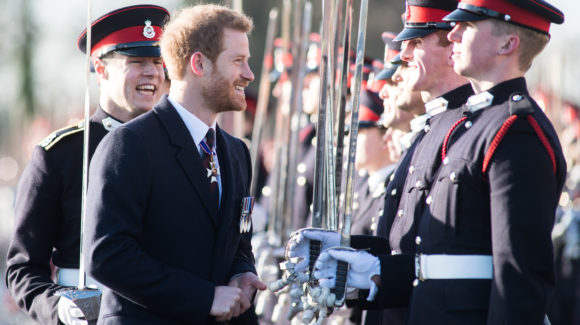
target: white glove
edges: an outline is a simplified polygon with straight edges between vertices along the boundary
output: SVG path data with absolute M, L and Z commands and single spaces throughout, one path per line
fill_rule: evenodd
M 84 315 L 78 306 L 71 300 L 64 297 L 60 297 L 58 304 L 58 315 L 59 319 L 63 324 L 68 325 L 88 325 Z
M 302 258 L 300 262 L 296 264 L 295 269 L 298 272 L 304 272 L 308 270 L 310 259 L 310 241 L 313 240 L 321 241 L 321 252 L 331 247 L 339 246 L 340 242 L 340 235 L 336 232 L 327 230 L 312 228 L 304 228 L 293 233 L 290 238 L 286 246 L 286 255 L 291 258 L 295 257 Z
M 315 264 L 315 268 L 314 277 L 319 280 L 319 286 L 331 288 L 335 287 L 335 283 L 337 264 L 338 260 L 349 263 L 349 268 L 347 278 L 347 286 L 359 289 L 371 289 L 367 298 L 368 301 L 373 301 L 378 291 L 376 284 L 370 279 L 375 275 L 380 276 L 380 260 L 376 257 L 364 251 L 347 250 L 337 247 L 328 249 L 321 253 Z

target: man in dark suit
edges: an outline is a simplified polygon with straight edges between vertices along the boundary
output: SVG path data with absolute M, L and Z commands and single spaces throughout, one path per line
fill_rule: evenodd
M 203 324 L 227 321 L 249 310 L 256 289 L 265 290 L 265 285 L 256 276 L 250 242 L 252 199 L 248 197 L 251 177 L 251 165 L 248 149 L 241 140 L 232 137 L 215 124 L 219 112 L 244 110 L 246 106 L 244 89 L 255 78 L 248 64 L 249 48 L 247 35 L 254 26 L 247 17 L 223 6 L 199 5 L 180 10 L 167 25 L 160 44 L 172 83 L 169 96 L 164 98 L 148 113 L 117 129 L 104 139 L 94 155 L 90 171 L 86 232 L 83 245 L 87 253 L 86 262 L 89 274 L 105 286 L 98 324 Z
M 84 121 L 54 132 L 36 147 L 19 182 L 15 204 L 15 226 L 7 256 L 6 284 L 11 295 L 22 310 L 39 324 L 74 324 L 85 322 L 81 315 L 74 314 L 75 308 L 70 301 L 54 294 L 59 290 L 78 285 L 83 148 Z M 162 32 L 161 27 L 169 14 L 165 8 L 151 5 L 138 5 L 118 9 L 103 15 L 92 23 L 91 56 L 99 86 L 99 106 L 90 119 L 89 158 L 101 140 L 110 131 L 125 122 L 151 109 L 158 101 L 161 96 L 164 80 L 163 63 L 158 42 Z M 78 48 L 86 54 L 86 30 L 78 40 Z M 56 279 L 52 279 L 52 264 L 56 267 Z M 98 285 L 93 279 L 87 278 L 87 285 Z

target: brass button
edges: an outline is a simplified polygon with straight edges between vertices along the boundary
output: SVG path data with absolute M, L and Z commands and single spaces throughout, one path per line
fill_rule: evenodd
M 306 170 L 306 164 L 302 162 L 303 163 L 299 163 L 297 167 L 297 171 L 300 173 L 304 173 Z
M 457 179 L 457 174 L 455 172 L 451 172 L 449 177 L 452 182 L 455 182 Z

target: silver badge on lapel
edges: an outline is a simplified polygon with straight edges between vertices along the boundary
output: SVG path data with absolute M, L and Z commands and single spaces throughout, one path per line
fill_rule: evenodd
M 241 207 L 240 223 L 239 228 L 240 233 L 248 233 L 251 229 L 252 221 L 251 217 L 254 205 L 254 197 L 250 196 L 242 198 Z

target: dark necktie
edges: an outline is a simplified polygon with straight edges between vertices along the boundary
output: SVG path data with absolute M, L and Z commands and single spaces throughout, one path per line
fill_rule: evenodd
M 210 193 L 213 203 L 217 208 L 219 200 L 219 192 L 217 180 L 218 173 L 217 166 L 215 162 L 215 157 L 216 155 L 214 147 L 215 141 L 215 134 L 214 129 L 210 128 L 207 133 L 205 139 L 201 142 L 203 163 L 210 185 Z

